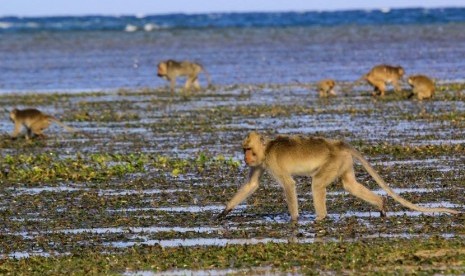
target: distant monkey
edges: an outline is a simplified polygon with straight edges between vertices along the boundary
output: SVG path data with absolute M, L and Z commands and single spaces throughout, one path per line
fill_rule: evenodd
M 326 201 L 326 187 L 336 179 L 341 178 L 344 189 L 353 195 L 377 207 L 383 217 L 386 213 L 385 204 L 383 198 L 377 195 L 361 184 L 356 181 L 353 165 L 353 158 L 357 159 L 382 188 L 393 198 L 404 206 L 420 212 L 442 212 L 454 214 L 461 213 L 455 210 L 444 208 L 427 208 L 416 205 L 404 199 L 392 190 L 377 173 L 360 153 L 345 142 L 316 137 L 292 136 L 279 136 L 273 140 L 267 141 L 257 132 L 251 132 L 242 143 L 245 163 L 251 168 L 247 182 L 243 185 L 228 203 L 222 213 L 218 214 L 218 219 L 223 218 L 235 207 L 257 190 L 261 176 L 266 170 L 280 183 L 284 190 L 288 207 L 292 221 L 296 222 L 299 216 L 297 196 L 295 182 L 291 176 L 295 175 L 312 176 L 312 191 L 317 220 L 322 220 L 327 216 Z
M 400 91 L 399 80 L 401 80 L 405 73 L 404 69 L 400 66 L 392 66 L 382 64 L 384 65 L 378 65 L 374 67 L 366 74 L 361 78 L 367 81 L 370 85 L 374 87 L 374 91 L 373 95 L 379 95 L 384 96 L 386 89 L 386 84 L 392 83 L 394 87 L 396 92 Z
M 172 59 L 160 62 L 157 67 L 158 68 L 157 75 L 169 81 L 170 81 L 170 90 L 173 95 L 176 83 L 176 78 L 179 76 L 183 76 L 187 78 L 185 85 L 186 91 L 190 91 L 192 85 L 196 91 L 200 91 L 200 85 L 198 81 L 198 77 L 199 73 L 204 72 L 207 78 L 208 86 L 212 85 L 211 84 L 211 80 L 209 75 L 202 65 L 189 61 L 185 61 L 179 62 Z
M 320 98 L 324 98 L 330 96 L 336 96 L 336 95 L 333 89 L 334 88 L 336 84 L 334 80 L 332 79 L 325 79 L 318 82 L 317 87 L 319 95 Z
M 20 110 L 15 108 L 10 113 L 10 119 L 14 124 L 14 130 L 11 136 L 15 140 L 21 131 L 22 127 L 26 128 L 26 139 L 31 139 L 35 135 L 39 137 L 45 137 L 42 131 L 49 127 L 52 122 L 54 122 L 71 132 L 77 132 L 77 130 L 66 125 L 54 117 L 49 115 L 45 114 L 38 110 L 33 108 Z
M 435 92 L 435 87 L 434 83 L 429 77 L 422 75 L 411 75 L 413 76 L 409 76 L 408 81 L 409 85 L 411 86 L 413 90 L 411 95 L 409 95 L 409 98 L 416 94 L 419 100 L 428 99 L 433 97 Z

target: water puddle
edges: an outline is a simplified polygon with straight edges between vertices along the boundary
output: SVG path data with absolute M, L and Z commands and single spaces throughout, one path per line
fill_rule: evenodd
M 148 211 L 154 211 L 177 212 L 200 213 L 207 211 L 218 211 L 223 209 L 225 205 L 218 205 L 200 206 L 196 206 L 192 205 L 190 206 L 186 206 L 164 207 L 159 207 L 137 208 L 127 208 L 123 209 L 107 210 L 110 212 L 127 212 Z M 247 206 L 242 206 L 235 209 L 245 209 L 246 207 Z
M 299 243 L 332 242 L 340 241 L 340 238 L 335 238 L 313 235 L 316 237 L 308 238 L 309 237 L 299 238 L 292 236 L 288 238 L 259 238 L 237 239 L 209 238 L 180 239 L 160 240 L 150 240 L 139 242 L 110 242 L 105 244 L 105 246 L 120 248 L 124 248 L 143 245 L 150 246 L 158 245 L 164 247 L 174 247 L 183 246 L 187 247 L 198 246 L 215 246 L 238 245 L 249 245 L 272 242 L 275 243 Z M 382 233 L 366 235 L 356 239 L 344 239 L 344 241 L 355 241 L 360 239 L 387 238 L 409 238 L 427 236 L 434 236 L 432 235 L 426 235 L 402 233 L 395 234 L 397 233 L 390 234 Z M 457 234 L 445 233 L 438 235 L 444 238 L 450 238 L 457 237 Z M 464 236 L 463 234 L 458 236 Z
M 290 276 L 303 275 L 295 272 L 291 273 L 284 273 L 280 271 L 276 271 L 269 267 L 255 267 L 248 269 L 219 269 L 197 270 L 180 270 L 182 269 L 163 271 L 164 272 L 142 271 L 137 271 L 133 272 L 129 271 L 122 274 L 128 276 L 177 276 L 181 275 L 202 276 L 212 276 L 241 275 L 283 275 Z
M 189 232 L 206 233 L 215 232 L 220 228 L 210 227 L 126 227 L 113 227 L 115 228 L 109 227 L 111 228 L 92 228 L 72 229 L 60 230 L 56 231 L 52 231 L 52 233 L 78 234 L 85 233 L 95 234 L 120 233 L 142 233 L 147 234 L 152 233 L 167 232 L 171 232 L 173 231 L 181 233 Z
M 111 242 L 104 245 L 118 248 L 129 247 L 137 245 L 159 245 L 163 247 L 191 246 L 225 246 L 229 244 L 239 245 L 250 244 L 255 244 L 272 242 L 279 243 L 286 243 L 290 240 L 286 238 L 281 239 L 273 238 L 262 238 L 240 239 L 209 238 L 197 238 L 193 239 L 182 239 L 160 240 L 149 240 L 141 242 Z M 316 240 L 313 238 L 306 238 L 298 241 L 304 243 L 312 243 Z
M 148 195 L 153 194 L 168 193 L 185 192 L 189 192 L 189 190 L 183 189 L 158 189 L 138 190 L 117 190 L 110 189 L 106 190 L 99 190 L 98 194 L 100 195 L 98 196 L 118 196 L 125 195 L 144 194 Z
M 39 256 L 42 257 L 49 257 L 62 255 L 61 253 L 57 253 L 41 252 L 13 252 L 6 255 L 8 258 L 17 259 L 27 258 Z M 0 257 L 5 257 L 5 255 L 1 254 L 0 253 Z
M 7 191 L 12 191 L 14 196 L 26 195 L 37 195 L 44 192 L 53 193 L 65 193 L 79 191 L 94 191 L 90 188 L 81 187 L 65 186 L 42 186 L 44 187 L 20 188 L 8 188 Z M 189 192 L 189 190 L 183 189 L 157 189 L 135 190 L 128 190 L 124 189 L 120 190 L 112 189 L 98 189 L 98 196 L 118 196 L 125 195 L 144 194 L 148 195 L 155 194 L 168 193 L 185 192 Z
M 21 236 L 25 238 L 31 238 L 38 235 L 59 233 L 70 234 L 119 234 L 123 233 L 138 234 L 147 234 L 165 232 L 173 232 L 184 233 L 188 232 L 205 233 L 209 233 L 216 232 L 222 228 L 218 227 L 176 227 L 178 226 L 170 227 L 159 227 L 155 226 L 153 227 L 118 227 L 96 228 L 88 228 L 70 229 L 54 230 L 39 232 L 35 231 L 27 232 L 21 232 L 9 233 L 7 234 Z
M 39 194 L 43 192 L 58 193 L 80 191 L 88 191 L 91 189 L 81 187 L 63 186 L 58 186 L 54 187 L 48 186 L 44 186 L 44 187 L 22 188 L 9 188 L 8 190 L 14 191 L 13 195 L 17 196 L 26 194 L 29 195 L 35 195 Z

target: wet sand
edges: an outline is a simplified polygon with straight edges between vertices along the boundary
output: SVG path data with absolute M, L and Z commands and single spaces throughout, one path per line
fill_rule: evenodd
M 28 143 L 23 139 L 10 141 L 6 133 L 12 131 L 13 125 L 5 119 L 0 122 L 0 130 L 4 133 L 0 143 L 1 161 L 0 210 L 5 219 L 1 226 L 0 254 L 6 258 L 39 255 L 68 254 L 80 248 L 109 253 L 136 245 L 159 245 L 165 247 L 263 243 L 268 242 L 287 243 L 292 236 L 297 243 L 312 243 L 316 240 L 337 241 L 430 237 L 435 235 L 445 238 L 463 237 L 464 225 L 460 218 L 443 214 L 423 214 L 406 210 L 392 200 L 388 200 L 388 218 L 382 219 L 374 208 L 347 194 L 338 182 L 331 186 L 328 195 L 329 220 L 323 225 L 316 224 L 311 197 L 310 178 L 297 177 L 301 218 L 297 233 L 290 231 L 287 208 L 280 187 L 266 174 L 258 192 L 237 208 L 222 223 L 214 219 L 248 174 L 241 157 L 241 140 L 249 130 L 257 130 L 272 136 L 279 134 L 306 134 L 346 140 L 360 150 L 394 189 L 404 197 L 423 206 L 440 206 L 463 210 L 465 135 L 465 92 L 463 83 L 439 85 L 436 99 L 422 102 L 406 99 L 408 87 L 397 96 L 390 91 L 384 99 L 370 97 L 369 87 L 363 86 L 346 93 L 347 82 L 338 87 L 338 97 L 323 100 L 318 98 L 312 82 L 306 84 L 217 86 L 213 89 L 188 96 L 178 93 L 171 98 L 167 88 L 64 94 L 0 95 L 0 107 L 8 109 L 15 103 L 18 107 L 34 106 L 59 118 L 68 124 L 88 133 L 90 137 L 65 132 L 56 125 L 45 131 L 49 138 Z M 356 169 L 360 181 L 380 194 L 384 194 L 358 165 Z

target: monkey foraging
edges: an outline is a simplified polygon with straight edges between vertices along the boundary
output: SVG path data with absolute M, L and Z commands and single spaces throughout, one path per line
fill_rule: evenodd
M 207 78 L 208 86 L 212 85 L 211 84 L 211 80 L 209 75 L 202 65 L 192 62 L 188 61 L 184 61 L 180 62 L 171 59 L 164 61 L 160 62 L 157 67 L 158 68 L 157 73 L 158 76 L 170 81 L 170 90 L 173 95 L 176 83 L 176 78 L 179 76 L 183 76 L 187 78 L 184 87 L 187 92 L 190 92 L 192 85 L 196 91 L 200 91 L 200 85 L 198 79 L 199 73 L 204 72 Z
M 361 78 L 367 81 L 370 85 L 374 87 L 374 91 L 373 96 L 378 95 L 384 96 L 386 89 L 386 84 L 391 83 L 394 87 L 396 92 L 400 91 L 399 81 L 400 81 L 405 73 L 404 69 L 400 66 L 396 66 L 386 65 L 383 64 L 375 66 L 366 74 Z
M 334 80 L 332 79 L 324 79 L 320 81 L 319 81 L 317 85 L 317 87 L 319 95 L 320 98 L 324 98 L 330 96 L 336 96 L 336 94 L 333 89 L 334 88 L 336 84 Z
M 428 77 L 424 75 L 411 75 L 413 76 L 409 76 L 408 81 L 409 84 L 412 88 L 412 93 L 413 94 L 409 95 L 409 98 L 415 95 L 417 96 L 418 100 L 429 99 L 433 97 L 435 92 L 435 86 L 433 81 Z
M 14 124 L 14 130 L 11 135 L 12 139 L 16 139 L 18 135 L 21 131 L 22 127 L 26 128 L 26 139 L 31 139 L 34 135 L 40 137 L 46 137 L 43 133 L 44 130 L 49 127 L 52 122 L 56 123 L 61 126 L 66 130 L 70 132 L 76 132 L 79 131 L 66 125 L 54 117 L 43 113 L 37 109 L 25 109 L 21 110 L 14 108 L 10 113 L 10 119 Z

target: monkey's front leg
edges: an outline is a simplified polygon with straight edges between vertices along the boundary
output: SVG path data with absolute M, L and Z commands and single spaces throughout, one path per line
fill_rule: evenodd
M 291 176 L 283 176 L 285 177 L 281 177 L 277 178 L 284 190 L 289 212 L 291 216 L 291 220 L 294 224 L 298 221 L 299 212 L 298 211 L 298 203 L 296 189 L 295 182 L 292 178 Z
M 14 130 L 12 134 L 11 135 L 11 140 L 16 140 L 19 133 L 20 133 L 22 126 L 21 124 L 17 123 L 15 123 Z
M 262 175 L 264 171 L 261 167 L 255 167 L 250 170 L 248 181 L 243 185 L 241 187 L 238 191 L 233 197 L 226 205 L 225 209 L 215 218 L 219 220 L 224 218 L 229 212 L 253 193 L 255 192 L 259 185 L 259 180 Z
M 170 82 L 170 89 L 171 95 L 174 95 L 176 82 L 176 78 L 174 76 L 173 78 L 169 78 Z

